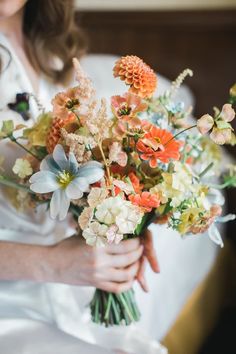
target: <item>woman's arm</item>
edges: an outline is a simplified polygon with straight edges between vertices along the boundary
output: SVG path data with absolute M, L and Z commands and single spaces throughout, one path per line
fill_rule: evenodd
M 140 239 L 134 239 L 121 242 L 119 245 L 111 245 L 101 248 L 95 248 L 87 245 L 83 239 L 74 235 L 73 237 L 66 239 L 55 245 L 51 246 L 47 246 L 31 245 L 7 242 L 0 242 L 0 280 L 28 280 L 40 282 L 56 282 L 77 285 L 86 285 L 93 286 L 107 291 L 116 292 L 121 292 L 129 289 L 132 285 L 138 271 L 140 259 L 143 252 L 143 247 L 140 243 Z

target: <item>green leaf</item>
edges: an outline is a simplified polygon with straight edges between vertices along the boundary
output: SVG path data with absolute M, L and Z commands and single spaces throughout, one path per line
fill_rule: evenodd
M 230 124 L 227 122 L 223 120 L 217 120 L 216 123 L 218 129 L 232 129 L 231 124 Z
M 6 120 L 8 121 L 3 121 L 1 132 L 2 133 L 4 133 L 7 137 L 7 135 L 11 135 L 13 133 L 14 129 L 14 124 L 12 120 Z

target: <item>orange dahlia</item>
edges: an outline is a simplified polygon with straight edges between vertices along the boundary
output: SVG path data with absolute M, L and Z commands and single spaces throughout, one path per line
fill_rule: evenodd
M 52 153 L 55 147 L 59 141 L 61 137 L 61 129 L 63 128 L 70 123 L 74 122 L 75 121 L 75 117 L 73 113 L 67 115 L 67 118 L 63 119 L 59 118 L 55 118 L 52 120 L 52 124 L 49 131 L 48 136 L 47 134 L 46 146 L 48 153 Z
M 137 95 L 143 98 L 147 98 L 151 97 L 155 90 L 157 86 L 157 77 L 155 73 L 143 60 L 136 56 L 129 56 L 121 57 L 115 64 L 113 71 L 114 77 L 118 77 L 128 85 L 130 86 L 129 92 Z
M 179 150 L 182 145 L 180 141 L 175 140 L 172 134 L 168 131 L 157 127 L 152 125 L 149 131 L 145 134 L 143 138 L 139 139 L 136 146 L 138 151 L 142 154 L 140 156 L 142 160 L 148 160 L 150 167 L 154 168 L 157 167 L 157 159 L 164 163 L 168 163 L 171 158 L 177 160 L 180 158 L 180 154 Z

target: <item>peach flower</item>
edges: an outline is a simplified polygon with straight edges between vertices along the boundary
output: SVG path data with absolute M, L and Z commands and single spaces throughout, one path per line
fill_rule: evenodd
M 129 56 L 121 57 L 115 64 L 113 71 L 114 77 L 118 77 L 128 85 L 130 86 L 129 92 L 133 93 L 143 98 L 150 98 L 153 94 L 156 89 L 157 85 L 157 77 L 155 73 L 143 60 L 136 56 Z
M 235 117 L 235 112 L 231 104 L 224 104 L 224 105 L 220 113 L 215 116 L 214 118 L 208 114 L 203 115 L 197 122 L 197 127 L 201 134 L 203 135 L 210 132 L 210 137 L 215 143 L 219 145 L 223 145 L 230 142 L 232 137 L 232 133 L 233 129 L 230 123 Z
M 79 108 L 80 105 L 78 92 L 79 88 L 77 87 L 73 87 L 75 88 L 70 88 L 64 92 L 59 93 L 54 97 L 52 101 L 53 111 L 53 116 L 58 118 L 65 119 L 67 118 L 68 114 Z

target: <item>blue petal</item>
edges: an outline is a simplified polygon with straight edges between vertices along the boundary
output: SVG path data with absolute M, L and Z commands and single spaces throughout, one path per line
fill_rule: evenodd
M 64 150 L 62 146 L 63 145 L 58 144 L 54 149 L 53 154 L 53 158 L 62 171 L 65 170 L 65 171 L 69 171 L 70 164 L 67 158 Z
M 44 171 L 46 170 L 37 172 L 30 177 L 29 181 L 30 183 L 41 182 L 45 181 L 45 179 L 49 179 L 55 181 L 56 181 L 57 177 L 56 176 L 53 172 L 49 171 Z
M 53 193 L 52 198 L 50 204 L 50 215 L 52 219 L 55 219 L 59 213 L 61 201 L 61 195 L 60 190 L 58 190 Z
M 65 190 L 60 190 L 61 194 L 61 201 L 59 215 L 59 220 L 61 221 L 65 219 L 67 215 L 70 205 L 70 200 L 66 195 Z
M 100 180 L 104 175 L 104 171 L 101 163 L 94 161 L 90 161 L 82 166 L 79 170 L 78 174 L 77 175 L 78 177 L 82 177 L 86 178 L 87 182 L 90 184 L 94 183 Z
M 78 179 L 75 179 L 68 185 L 65 191 L 68 198 L 71 199 L 78 199 L 82 197 L 83 195 L 83 191 L 85 191 L 81 188 L 79 187 L 85 187 L 79 183 L 78 184 Z M 88 184 L 85 179 L 86 188 L 87 187 L 88 189 Z M 84 178 L 79 178 L 82 179 Z
M 52 219 L 55 219 L 58 215 L 60 221 L 64 220 L 66 217 L 69 209 L 70 203 L 70 199 L 68 199 L 66 195 L 64 190 L 61 189 L 54 192 L 50 203 L 50 215 Z
M 58 171 L 62 171 L 61 170 L 59 166 L 54 160 L 52 156 L 53 155 L 47 155 L 42 161 L 40 165 L 40 170 L 43 171 L 50 171 L 56 173 L 58 173 Z
M 30 185 L 30 189 L 36 193 L 47 193 L 52 192 L 60 188 L 60 186 L 58 183 L 55 175 L 49 171 L 42 171 L 35 173 L 30 179 L 30 183 L 33 183 Z
M 75 153 L 70 152 L 69 155 L 69 157 L 70 171 L 73 175 L 77 175 L 76 174 L 78 171 L 78 163 L 74 154 Z

